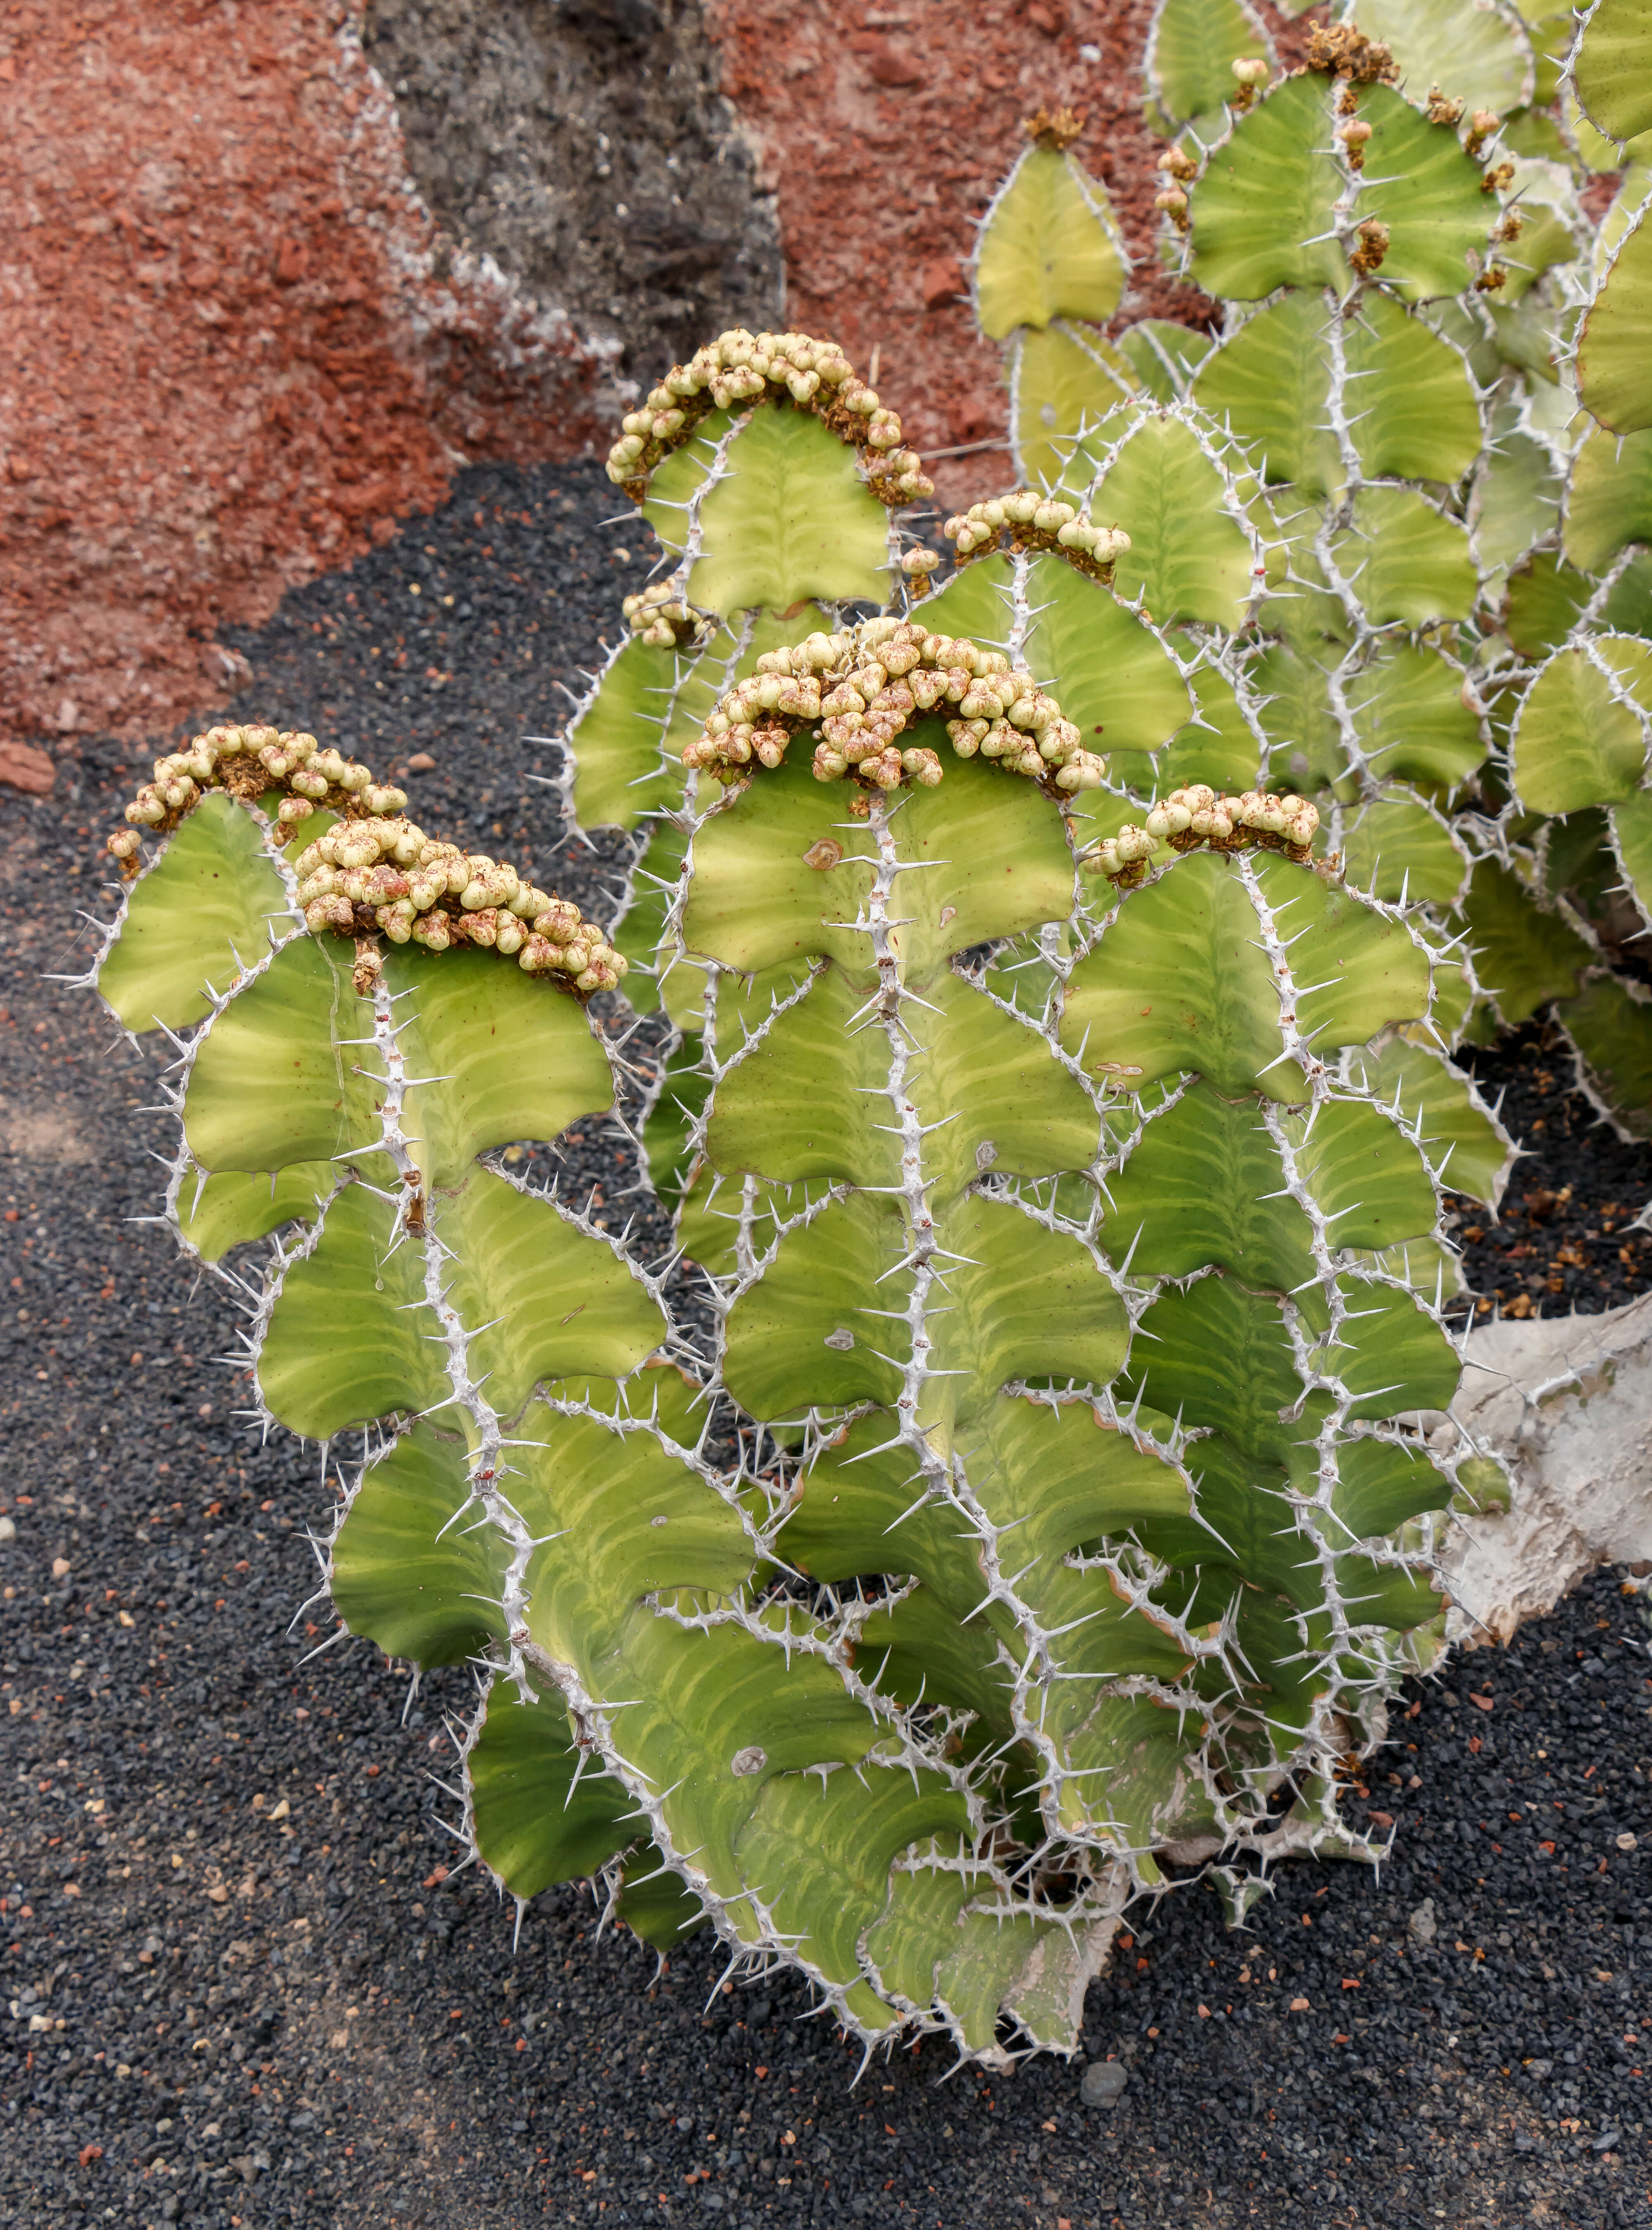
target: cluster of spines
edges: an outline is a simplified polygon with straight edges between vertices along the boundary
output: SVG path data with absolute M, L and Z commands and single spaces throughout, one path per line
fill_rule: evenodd
M 1080 858 L 1082 871 L 1104 874 L 1124 888 L 1143 880 L 1147 864 L 1162 842 L 1182 853 L 1203 847 L 1229 853 L 1256 846 L 1281 851 L 1294 861 L 1307 862 L 1320 820 L 1317 807 L 1299 796 L 1253 790 L 1236 796 L 1219 794 L 1208 785 L 1196 784 L 1173 790 L 1149 810 L 1144 826 L 1127 824 Z
M 1074 505 L 1040 491 L 1023 487 L 1003 497 L 978 502 L 944 521 L 943 534 L 955 544 L 958 559 L 983 556 L 998 548 L 1005 533 L 1013 550 L 1036 549 L 1058 550 L 1079 569 L 1110 583 L 1117 560 L 1131 548 L 1130 536 L 1121 529 L 1097 526 Z
M 900 417 L 882 406 L 874 388 L 860 379 L 838 345 L 792 332 L 754 334 L 736 327 L 700 349 L 685 364 L 675 365 L 648 396 L 644 407 L 626 415 L 606 464 L 607 476 L 640 503 L 646 496 L 649 476 L 659 463 L 691 437 L 697 423 L 713 409 L 730 409 L 783 393 L 866 456 L 868 480 L 873 493 L 892 510 L 933 494 L 933 484 L 924 474 L 919 455 L 903 445 Z
M 1063 795 L 1100 786 L 1106 762 L 1083 748 L 1080 732 L 1026 670 L 1014 667 L 1004 653 L 931 632 L 920 621 L 885 616 L 840 633 L 812 635 L 799 644 L 762 654 L 753 673 L 720 699 L 682 755 L 685 764 L 726 781 L 744 779 L 753 764 L 778 768 L 796 732 L 814 730 L 813 772 L 823 783 L 849 779 L 881 791 L 909 782 L 932 788 L 943 779 L 942 760 L 927 746 L 899 748 L 899 739 L 915 717 L 940 712 L 956 753 L 995 760 L 1008 771 L 1052 783 Z

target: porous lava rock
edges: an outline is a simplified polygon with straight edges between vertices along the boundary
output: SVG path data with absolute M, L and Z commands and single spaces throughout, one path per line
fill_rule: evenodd
M 0 119 L 10 158 L 0 174 L 7 403 L 0 433 L 0 739 L 155 732 L 223 696 L 244 674 L 212 639 L 220 626 L 268 618 L 286 587 L 363 549 L 399 516 L 438 502 L 464 456 L 568 456 L 599 440 L 614 411 L 613 344 L 586 339 L 566 314 L 526 299 L 487 257 L 454 245 L 409 182 L 393 102 L 361 51 L 356 12 L 341 0 L 143 0 L 139 6 L 21 0 L 0 24 Z
M 1150 0 L 920 0 L 861 10 L 828 0 L 712 0 L 727 95 L 756 137 L 776 187 L 787 263 L 787 320 L 836 339 L 864 370 L 901 414 L 908 438 L 932 465 L 940 501 L 953 505 L 1010 477 L 1000 347 L 978 335 L 965 278 L 979 221 L 1026 140 L 1020 119 L 1038 106 L 1073 106 L 1086 119 L 1075 153 L 1107 189 L 1135 265 L 1116 322 L 1157 315 L 1202 324 L 1214 306 L 1161 266 L 1155 164 L 1164 145 L 1145 121 L 1139 70 L 1152 10 Z M 939 451 L 979 444 L 968 458 L 949 462 Z
M 1041 103 L 1070 101 L 1087 113 L 1079 152 L 1112 192 L 1136 267 L 1119 315 L 1204 319 L 1210 306 L 1162 267 L 1152 199 L 1157 152 L 1137 78 L 1149 0 L 936 0 L 865 10 L 816 0 L 259 0 L 19 1 L 0 23 L 0 120 L 11 158 L 0 179 L 6 408 L 0 426 L 0 740 L 72 752 L 85 734 L 152 735 L 219 707 L 245 676 L 222 633 L 265 621 L 289 586 L 351 558 L 442 497 L 464 461 L 555 460 L 597 451 L 636 388 L 722 325 L 785 320 L 836 338 L 896 401 L 920 448 L 936 453 L 940 500 L 953 503 L 1006 477 L 1000 351 L 975 335 L 967 287 L 975 226 L 1023 141 L 1021 115 Z
M 363 28 L 365 49 L 395 96 L 410 170 L 429 208 L 456 239 L 487 254 L 538 299 L 562 303 L 586 331 L 617 343 L 621 371 L 645 386 L 728 325 L 770 326 L 783 316 L 781 258 L 773 194 L 759 181 L 751 141 L 718 88 L 719 59 L 698 0 L 370 0 Z

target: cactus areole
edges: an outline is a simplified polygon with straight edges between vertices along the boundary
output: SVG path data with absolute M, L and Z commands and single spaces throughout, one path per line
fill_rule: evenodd
M 1126 1902 L 1183 1864 L 1369 1848 L 1337 1814 L 1339 1775 L 1382 1733 L 1385 1698 L 1441 1646 L 1436 1549 L 1455 1491 L 1487 1491 L 1472 1452 L 1437 1460 L 1406 1419 L 1452 1400 L 1460 1359 L 1439 1314 L 1453 1272 L 1436 1226 L 1446 1157 L 1494 1185 L 1507 1142 L 1440 1052 L 1434 1027 L 1449 953 L 1416 911 L 1352 890 L 1296 790 L 1200 778 L 1197 728 L 1156 790 L 1113 772 L 1156 722 L 1186 727 L 1195 699 L 1183 667 L 1113 577 L 1140 535 L 1074 506 L 1011 499 L 967 515 L 978 559 L 932 596 L 932 551 L 906 551 L 881 409 L 824 343 L 726 335 L 649 398 L 612 463 L 678 553 L 572 727 L 570 810 L 630 827 L 639 864 L 621 923 L 603 931 L 522 869 L 426 836 L 395 791 L 307 736 L 221 728 L 162 761 L 110 844 L 125 883 L 95 981 L 126 1028 L 169 1033 L 179 1138 L 167 1202 L 180 1241 L 210 1263 L 254 1240 L 269 1247 L 250 1338 L 262 1412 L 357 1462 L 329 1549 L 328 1589 L 345 1625 L 415 1665 L 478 1664 L 487 1692 L 464 1748 L 465 1834 L 515 1896 L 594 1876 L 618 1916 L 657 1946 L 709 1923 L 744 1972 L 791 1966 L 868 2045 L 932 2029 L 983 2061 L 1075 2045 L 1084 1996 Z M 595 994 L 650 1012 L 661 1061 L 642 1136 L 682 1259 L 658 1262 L 521 1178 L 501 1152 L 613 1106 L 621 1081 Z

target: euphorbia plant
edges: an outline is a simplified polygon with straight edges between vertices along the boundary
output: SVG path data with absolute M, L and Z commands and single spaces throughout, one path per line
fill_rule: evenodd
M 1565 53 L 1571 17 L 1366 0 L 1307 39 L 1307 68 L 1281 74 L 1261 27 L 1230 0 L 1164 0 L 1145 58 L 1150 96 L 1170 142 L 1160 164 L 1165 257 L 1221 307 L 1215 332 L 1115 320 L 1125 272 L 1102 192 L 1077 161 L 1078 118 L 1042 112 L 1028 122 L 1036 139 L 987 216 L 977 260 L 977 304 L 984 332 L 1006 343 L 1012 441 L 1030 493 L 971 506 L 949 530 L 970 565 L 935 621 L 999 635 L 991 617 L 1042 565 L 1016 512 L 1038 495 L 1130 532 L 1115 586 L 1185 686 L 1180 702 L 1136 632 L 1133 672 L 1159 680 L 1160 695 L 1113 709 L 1113 778 L 1133 802 L 1164 795 L 1194 762 L 1213 781 L 1294 786 L 1315 801 L 1352 883 L 1459 934 L 1462 970 L 1437 1016 L 1448 1040 L 1549 1013 L 1575 1045 L 1583 1081 L 1622 1131 L 1652 1128 L 1652 1015 L 1632 957 L 1652 906 L 1652 819 L 1648 813 L 1649 579 L 1637 544 L 1652 531 L 1652 491 L 1634 395 L 1644 171 L 1636 159 L 1598 230 L 1583 213 L 1588 171 L 1620 160 L 1565 94 L 1549 52 Z M 1099 661 L 1082 590 L 1064 580 L 1058 607 L 1027 627 L 1026 657 L 1084 725 L 1083 689 Z M 1631 77 L 1587 68 L 1591 17 L 1578 81 L 1613 132 L 1643 124 Z M 1611 267 L 1568 354 L 1591 255 Z M 1574 376 L 1612 419 L 1594 432 L 1575 408 Z
M 364 1435 L 327 1573 L 340 1619 L 397 1657 L 483 1666 L 487 1692 L 465 1746 L 466 1827 L 481 1859 L 521 1898 L 568 1876 L 603 1875 L 622 1917 L 658 1944 L 708 1919 L 744 1967 L 797 1966 L 862 2038 L 936 2027 L 985 2059 L 1035 2044 L 1068 2050 L 1119 1911 L 1172 1858 L 1365 1847 L 1335 1807 L 1340 1764 L 1380 1736 L 1384 1698 L 1439 1642 L 1433 1552 L 1455 1489 L 1484 1492 L 1483 1459 L 1437 1460 L 1404 1420 L 1451 1400 L 1459 1357 L 1439 1318 L 1438 1165 L 1499 1166 L 1506 1143 L 1469 1092 L 1403 1034 L 1434 1012 L 1439 954 L 1408 913 L 1349 890 L 1300 796 L 1184 782 L 1126 839 L 1095 712 L 1187 684 L 1106 580 L 1124 541 L 1062 531 L 1008 561 L 1005 648 L 983 643 L 874 560 L 861 448 L 767 375 L 727 407 L 616 459 L 648 502 L 678 472 L 687 575 L 645 611 L 670 705 L 645 721 L 623 651 L 574 738 L 602 733 L 611 798 L 644 773 L 655 895 L 629 918 L 635 964 L 526 872 L 427 837 L 394 793 L 305 737 L 222 729 L 162 763 L 112 845 L 129 879 L 97 980 L 126 1026 L 177 1035 L 175 1225 L 203 1256 L 277 1233 L 250 1340 L 268 1416 L 317 1440 Z M 518 1176 L 500 1153 L 613 1104 L 621 1080 L 589 1002 L 645 983 L 677 1022 L 674 1110 L 651 1118 L 654 1167 L 673 1174 L 686 1266 L 669 1271 Z M 1103 650 L 1073 700 L 1029 666 L 1031 566 L 1044 613 L 1094 596 Z M 718 359 L 787 361 L 824 351 L 797 336 L 725 337 Z
M 590 1875 L 653 1943 L 709 1922 L 741 1968 L 797 1967 L 861 2038 L 939 2028 L 979 2058 L 1074 2043 L 1084 1992 L 1126 1901 L 1183 1863 L 1369 1847 L 1337 1810 L 1339 1776 L 1382 1735 L 1385 1698 L 1441 1645 L 1436 1552 L 1452 1508 L 1504 1492 L 1486 1455 L 1432 1451 L 1415 1423 L 1456 1388 L 1439 1184 L 1495 1202 L 1510 1144 L 1444 1048 L 1550 1002 L 1617 1122 L 1638 1125 L 1644 1002 L 1604 942 L 1609 872 L 1639 891 L 1648 690 L 1637 419 L 1617 332 L 1638 318 L 1638 220 L 1607 219 L 1614 257 L 1578 341 L 1583 396 L 1629 438 L 1571 435 L 1566 324 L 1590 287 L 1575 163 L 1601 152 L 1512 12 L 1371 3 L 1312 35 L 1307 68 L 1287 76 L 1232 0 L 1164 0 L 1152 35 L 1166 250 L 1224 308 L 1219 336 L 1152 323 L 1116 331 L 1124 255 L 1067 116 L 1045 113 L 983 231 L 977 301 L 1009 352 L 1021 487 L 958 508 L 952 570 L 915 536 L 924 467 L 841 350 L 799 333 L 720 335 L 627 418 L 609 467 L 672 553 L 570 730 L 568 814 L 628 832 L 631 872 L 618 921 L 597 926 L 526 871 L 426 835 L 395 791 L 309 738 L 223 729 L 161 763 L 112 845 L 128 879 L 97 981 L 126 1024 L 178 1037 L 173 1221 L 206 1259 L 275 1234 L 251 1344 L 268 1416 L 314 1439 L 365 1436 L 328 1562 L 332 1600 L 347 1627 L 421 1665 L 475 1662 L 487 1692 L 465 1743 L 466 1834 L 513 1892 Z M 500 1157 L 621 1100 L 637 1125 L 675 1250 L 611 1236 Z M 642 1102 L 591 1002 L 656 1012 Z M 1577 82 L 1610 130 L 1636 121 L 1584 57 Z

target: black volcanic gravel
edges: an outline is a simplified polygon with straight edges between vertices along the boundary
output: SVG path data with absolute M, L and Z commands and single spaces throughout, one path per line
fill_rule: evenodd
M 1573 1084 L 1571 1054 L 1558 1030 L 1538 1020 L 1487 1048 L 1468 1048 L 1459 1057 L 1521 1149 L 1497 1217 L 1462 1197 L 1449 1203 L 1477 1314 L 1550 1315 L 1596 1312 L 1621 1305 L 1652 1286 L 1652 1233 L 1630 1227 L 1652 1203 L 1652 1144 L 1623 1142 Z
M 92 841 L 113 818 L 140 753 L 87 744 L 45 803 L 4 797 L 4 1254 L 1 1716 L 8 1746 L 0 1808 L 0 2223 L 472 2230 L 720 2219 L 739 2230 L 868 2222 L 950 2230 L 1491 2226 L 1652 2224 L 1644 2102 L 1652 2049 L 1652 1629 L 1643 1590 L 1603 1574 L 1506 1650 L 1468 1654 L 1411 1692 L 1348 1804 L 1395 1835 L 1384 1868 L 1294 1863 L 1235 1934 L 1198 1883 L 1143 1912 L 1087 2009 L 1085 2050 L 1128 2070 L 1115 2108 L 1085 2109 L 1077 2067 L 1039 2062 L 998 2080 L 954 2073 L 934 2040 L 865 2072 L 788 1979 L 727 1992 L 715 1945 L 697 1937 L 662 1972 L 631 1937 L 597 1935 L 593 1904 L 575 1886 L 548 1892 L 522 1918 L 454 1861 L 448 1720 L 474 1692 L 458 1671 L 422 1686 L 363 1646 L 301 1661 L 328 1629 L 313 1608 L 286 1634 L 316 1575 L 305 1536 L 326 1499 L 313 1450 L 246 1436 L 227 1354 L 237 1324 L 221 1284 L 197 1275 L 158 1226 L 153 1067 L 120 1041 L 93 1000 L 43 978 L 82 963 L 65 899 L 97 881 Z M 426 749 L 438 762 L 414 802 L 434 830 L 494 826 L 573 896 L 597 895 L 603 855 L 558 851 L 555 798 L 527 783 L 564 681 L 614 614 L 635 528 L 597 526 L 613 505 L 597 473 L 468 473 L 451 506 L 346 574 L 307 587 L 246 650 L 256 680 L 238 711 L 306 724 L 376 760 Z M 1513 1187 L 1638 1207 L 1602 1132 L 1544 1117 L 1541 1151 Z M 624 1169 L 597 1125 L 556 1157 L 564 1183 L 606 1188 L 598 1213 L 626 1214 Z M 406 621 L 412 556 L 455 616 L 421 644 Z M 1533 1105 L 1565 1105 L 1559 1063 Z M 409 663 L 377 688 L 397 633 Z

